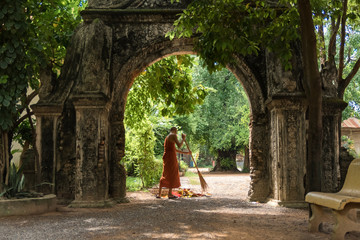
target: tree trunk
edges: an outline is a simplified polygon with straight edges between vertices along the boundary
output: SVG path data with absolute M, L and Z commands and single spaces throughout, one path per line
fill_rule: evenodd
M 0 143 L 0 192 L 3 192 L 4 185 L 4 181 L 5 165 L 5 153 L 7 148 L 5 147 L 4 140 L 4 134 L 1 130 Z
M 9 160 L 10 162 L 9 155 L 9 148 L 8 133 L 3 131 L 1 131 L 0 144 L 0 191 L 1 193 L 4 189 L 5 185 L 8 185 L 9 173 L 9 164 L 10 166 Z
M 306 192 L 315 191 L 321 191 L 321 177 L 322 145 L 322 97 L 321 78 L 318 66 L 317 52 L 315 31 L 312 16 L 312 12 L 310 2 L 309 0 L 298 0 L 298 7 L 301 23 L 300 25 L 301 29 L 301 33 L 302 53 L 304 69 L 304 80 L 303 82 L 307 97 L 309 110 L 308 148 L 307 164 L 306 169 L 306 181 L 305 188 Z
M 236 164 L 236 151 L 232 150 L 222 151 L 224 150 L 218 150 L 218 156 L 216 159 L 216 164 L 213 171 L 238 171 Z

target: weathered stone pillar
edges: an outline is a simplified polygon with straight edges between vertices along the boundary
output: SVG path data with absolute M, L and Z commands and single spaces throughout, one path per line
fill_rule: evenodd
M 321 172 L 322 176 L 321 189 L 322 192 L 335 192 L 339 190 L 340 186 L 340 182 L 341 176 L 340 171 L 339 154 L 341 142 L 340 137 L 341 137 L 340 133 L 342 112 L 348 104 L 341 99 L 327 98 L 323 98 L 323 134 L 322 167 Z
M 267 141 L 263 140 L 269 138 L 268 131 L 269 131 L 267 117 L 265 116 L 252 116 L 251 119 L 249 129 L 250 127 L 249 146 L 250 170 L 250 174 L 251 180 L 249 194 L 249 200 L 252 201 L 266 202 L 268 198 L 270 191 L 270 181 L 268 167 L 267 165 L 268 161 L 268 148 Z
M 282 97 L 284 98 L 274 98 L 267 104 L 270 111 L 271 119 L 270 155 L 270 170 L 272 173 L 272 193 L 273 201 L 280 205 L 291 207 L 295 207 L 303 205 L 305 192 L 304 181 L 306 167 L 306 120 L 305 118 L 306 106 L 302 98 Z
M 75 200 L 69 205 L 72 207 L 102 207 L 114 204 L 109 200 L 108 193 L 109 168 L 108 163 L 108 153 L 107 142 L 109 141 L 108 130 L 108 111 L 106 98 L 100 94 L 93 94 L 89 95 L 81 95 L 73 97 L 73 101 L 76 113 L 76 164 L 75 187 Z
M 110 197 L 117 201 L 118 203 L 127 202 L 129 201 L 126 197 L 126 172 L 124 167 L 120 161 L 124 157 L 125 153 L 125 132 L 124 125 L 122 120 L 118 121 L 111 121 L 111 145 L 110 174 L 109 191 Z
M 55 172 L 56 160 L 57 138 L 57 127 L 58 119 L 62 112 L 62 106 L 56 105 L 45 105 L 38 104 L 30 106 L 35 114 L 37 122 L 36 123 L 36 149 L 39 155 L 35 159 L 35 174 L 37 177 L 37 184 L 41 184 L 39 191 L 46 193 L 55 193 Z M 50 184 L 45 184 L 43 183 L 52 183 Z

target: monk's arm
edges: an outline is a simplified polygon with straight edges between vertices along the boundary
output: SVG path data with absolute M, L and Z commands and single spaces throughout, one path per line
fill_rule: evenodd
M 191 154 L 191 152 L 187 151 L 183 151 L 176 149 L 176 153 L 177 152 L 181 154 Z
M 174 134 L 173 139 L 178 147 L 179 148 L 181 148 L 184 142 L 184 139 L 180 140 L 182 141 L 180 143 L 179 140 L 178 141 L 176 134 L 175 136 Z

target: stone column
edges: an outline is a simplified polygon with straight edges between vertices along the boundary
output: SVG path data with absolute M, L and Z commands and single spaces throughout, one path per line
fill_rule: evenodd
M 341 178 L 340 171 L 339 154 L 341 142 L 341 137 L 340 133 L 342 112 L 348 104 L 341 99 L 329 98 L 323 98 L 323 137 L 322 166 L 323 166 L 321 175 L 322 173 L 321 192 L 335 192 L 339 190 L 340 186 L 340 180 Z
M 37 177 L 36 183 L 42 185 L 38 190 L 46 194 L 51 193 L 55 193 L 55 168 L 56 164 L 57 134 L 57 129 L 58 119 L 62 112 L 62 106 L 58 105 L 47 105 L 38 104 L 30 106 L 35 114 L 37 122 L 36 123 L 36 149 L 39 155 L 35 157 L 35 174 Z M 45 184 L 43 183 L 51 183 L 51 185 Z
M 76 158 L 75 191 L 75 200 L 69 205 L 72 207 L 101 207 L 110 206 L 114 203 L 109 199 L 108 194 L 109 169 L 108 162 L 108 143 L 109 139 L 108 132 L 108 111 L 106 98 L 100 94 L 90 94 L 88 95 L 81 95 L 73 97 L 73 101 L 76 113 Z
M 267 141 L 263 139 L 269 139 L 268 116 L 252 116 L 250 122 L 249 150 L 250 166 L 250 174 L 251 180 L 249 193 L 248 193 L 250 202 L 251 201 L 266 202 L 269 196 L 270 190 L 270 181 L 268 168 L 267 164 L 268 162 L 268 148 Z
M 111 121 L 111 147 L 110 172 L 110 190 L 109 188 L 110 197 L 117 201 L 119 203 L 128 202 L 128 199 L 126 197 L 126 172 L 124 167 L 120 161 L 124 157 L 125 151 L 125 131 L 124 127 L 123 120 L 117 121 Z
M 272 192 L 273 202 L 284 206 L 295 207 L 304 205 L 304 196 L 305 194 L 304 179 L 306 167 L 306 120 L 305 118 L 306 106 L 302 98 L 282 97 L 284 98 L 274 98 L 268 102 L 268 107 L 270 111 L 271 124 L 270 149 L 270 164 L 269 168 L 272 173 Z

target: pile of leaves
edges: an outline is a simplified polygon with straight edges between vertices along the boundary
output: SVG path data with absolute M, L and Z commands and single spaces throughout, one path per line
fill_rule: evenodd
M 173 195 L 179 198 L 187 198 L 202 197 L 206 196 L 208 197 L 212 195 L 208 193 L 204 194 L 200 193 L 196 193 L 189 188 L 180 188 L 178 189 L 173 191 L 172 194 Z M 167 189 L 163 189 L 162 193 L 161 198 L 167 198 L 168 196 L 168 194 Z M 150 190 L 155 196 L 158 192 L 158 189 L 152 189 L 152 191 Z
M 173 193 L 176 196 L 184 198 L 200 197 L 207 196 L 211 196 L 208 194 L 204 194 L 196 193 L 191 190 L 188 188 L 183 188 L 185 189 L 179 188 L 177 192 Z

